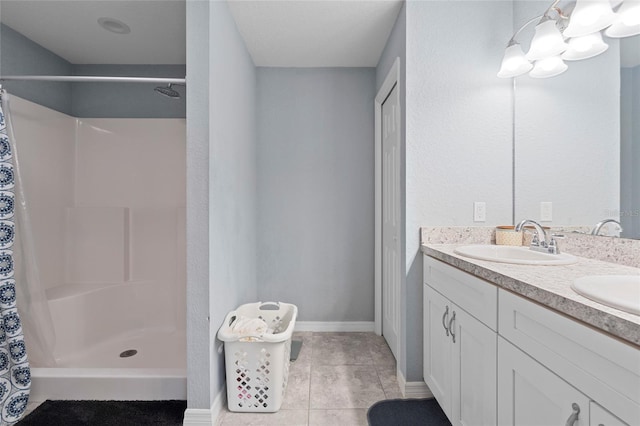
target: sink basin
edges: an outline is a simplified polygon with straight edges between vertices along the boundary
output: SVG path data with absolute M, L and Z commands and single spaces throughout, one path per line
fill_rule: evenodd
M 495 245 L 469 245 L 459 247 L 454 249 L 454 253 L 464 256 L 481 260 L 486 260 L 495 262 L 528 265 L 565 265 L 572 264 L 577 262 L 577 257 L 565 253 L 557 254 L 550 254 L 531 250 L 527 247 Z
M 590 299 L 608 306 L 628 312 L 633 314 L 640 315 L 640 275 L 600 275 L 596 276 L 589 276 L 576 279 L 571 286 L 574 291 L 579 294 Z

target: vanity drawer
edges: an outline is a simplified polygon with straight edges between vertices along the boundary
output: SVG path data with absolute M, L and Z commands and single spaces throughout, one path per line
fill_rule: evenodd
M 497 331 L 497 287 L 481 279 L 438 260 L 424 255 L 424 282 L 436 290 L 494 331 Z
M 588 326 L 505 290 L 500 288 L 498 297 L 499 301 L 499 334 L 608 410 L 629 424 L 640 425 L 640 348 L 624 343 Z

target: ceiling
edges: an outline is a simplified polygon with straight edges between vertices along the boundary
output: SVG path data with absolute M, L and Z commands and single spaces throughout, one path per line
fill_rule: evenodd
M 186 60 L 185 47 L 185 0 L 158 0 L 154 1 L 138 0 L 129 1 L 99 0 L 67 1 L 43 0 L 0 0 L 0 21 L 32 40 L 74 64 L 184 64 Z M 107 31 L 98 25 L 97 20 L 102 17 L 110 17 L 124 22 L 132 28 L 130 34 L 118 34 Z
M 185 0 L 65 0 L 0 0 L 0 20 L 8 26 L 74 64 L 182 64 L 186 63 L 185 42 Z M 255 64 L 260 66 L 307 67 L 335 66 L 340 67 L 376 66 L 379 58 L 402 4 L 403 0 L 365 0 L 343 1 L 321 0 L 231 0 L 229 4 L 234 18 Z M 132 29 L 129 34 L 110 33 L 96 23 L 100 17 L 114 18 L 127 24 Z
M 230 7 L 236 23 L 255 64 L 259 66 L 286 67 L 375 67 L 379 59 L 402 5 L 403 0 L 362 0 L 356 1 L 298 0 L 279 1 L 267 0 L 260 1 L 230 0 Z
M 0 0 L 0 20 L 10 27 L 74 64 L 184 64 L 186 60 L 186 47 L 185 0 Z M 230 10 L 256 66 L 293 67 L 371 67 L 376 65 L 404 0 L 229 0 Z M 621 46 L 623 67 L 640 65 L 640 36 L 623 40 Z M 132 27 L 130 34 L 115 34 L 102 29 L 97 22 L 100 17 L 116 18 Z

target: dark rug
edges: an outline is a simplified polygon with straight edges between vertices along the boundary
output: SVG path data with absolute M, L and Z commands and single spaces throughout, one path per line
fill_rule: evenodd
M 186 407 L 186 401 L 173 400 L 163 401 L 81 401 L 47 400 L 18 423 L 19 426 L 82 426 L 86 425 L 97 426 L 127 426 L 156 425 L 177 426 L 183 424 L 183 418 Z
M 435 399 L 400 399 L 379 401 L 369 408 L 367 415 L 369 426 L 450 426 L 451 424 Z

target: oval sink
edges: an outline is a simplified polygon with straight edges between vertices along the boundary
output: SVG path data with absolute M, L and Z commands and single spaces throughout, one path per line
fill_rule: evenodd
M 565 253 L 557 254 L 550 254 L 531 250 L 527 247 L 495 245 L 469 245 L 455 248 L 454 253 L 464 256 L 481 260 L 486 260 L 496 262 L 529 265 L 566 265 L 576 263 L 577 257 Z
M 608 306 L 628 312 L 633 314 L 640 315 L 640 275 L 600 275 L 596 276 L 589 276 L 576 279 L 571 286 L 574 291 L 579 294 L 590 299 Z

